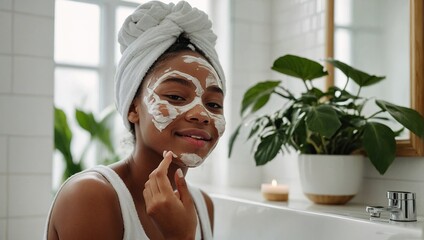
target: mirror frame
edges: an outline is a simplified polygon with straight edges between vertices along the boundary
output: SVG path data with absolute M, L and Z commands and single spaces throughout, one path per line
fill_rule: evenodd
M 423 21 L 424 5 L 422 0 L 410 0 L 410 80 L 410 95 L 411 108 L 424 115 L 424 71 L 423 30 L 424 26 Z M 397 145 L 396 154 L 398 156 L 424 156 L 424 141 L 412 133 L 409 133 L 409 139 L 395 141 Z M 327 0 L 326 4 L 327 8 L 326 21 L 326 58 L 334 58 L 334 0 Z M 327 63 L 326 67 L 329 74 L 326 80 L 326 84 L 327 88 L 334 84 L 334 70 L 333 66 Z

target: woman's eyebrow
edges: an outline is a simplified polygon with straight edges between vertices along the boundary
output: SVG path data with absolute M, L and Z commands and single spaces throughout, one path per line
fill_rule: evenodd
M 207 90 L 218 93 L 222 95 L 224 95 L 223 91 L 220 87 L 216 86 L 211 86 L 207 88 Z
M 176 83 L 180 84 L 184 86 L 189 86 L 187 87 L 193 86 L 193 84 L 187 80 L 181 78 L 177 78 L 173 77 L 175 78 L 169 78 L 163 81 L 163 83 L 173 82 Z

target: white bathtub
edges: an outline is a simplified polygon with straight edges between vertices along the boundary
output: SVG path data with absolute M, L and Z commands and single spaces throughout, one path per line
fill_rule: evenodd
M 216 194 L 210 193 L 215 205 L 215 222 L 214 233 L 215 239 L 221 240 L 232 239 L 252 240 L 273 239 L 302 240 L 310 239 L 317 240 L 353 240 L 366 239 L 379 240 L 388 239 L 393 240 L 397 239 L 402 240 L 423 239 L 423 232 L 424 222 L 422 218 L 419 218 L 418 222 L 408 223 L 398 223 L 385 220 L 371 221 L 365 211 L 365 206 L 354 205 L 350 204 L 343 206 L 327 206 L 317 205 L 304 201 L 294 201 L 290 200 L 289 203 L 267 202 L 256 196 L 254 200 L 248 200 L 241 198 L 231 197 L 226 194 Z M 260 196 L 260 192 L 256 195 Z

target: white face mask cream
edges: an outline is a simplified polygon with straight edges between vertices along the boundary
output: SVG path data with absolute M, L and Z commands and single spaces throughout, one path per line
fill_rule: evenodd
M 147 107 L 148 113 L 152 115 L 153 119 L 152 120 L 156 128 L 161 131 L 167 127 L 174 119 L 199 105 L 202 106 L 203 111 L 198 114 L 204 116 L 208 116 L 213 120 L 212 122 L 217 130 L 219 136 L 222 136 L 225 130 L 225 119 L 223 114 L 216 114 L 209 111 L 203 104 L 202 97 L 205 91 L 202 87 L 198 79 L 186 73 L 168 68 L 157 80 L 151 87 L 149 82 L 147 85 L 147 93 L 143 100 Z M 171 104 L 166 100 L 161 99 L 155 92 L 156 89 L 159 85 L 170 77 L 180 77 L 192 82 L 195 87 L 195 92 L 196 96 L 194 97 L 193 101 L 183 106 L 175 106 Z M 206 88 L 213 86 L 217 86 L 222 89 L 222 85 L 215 70 L 207 61 L 202 58 L 189 55 L 183 56 L 184 62 L 189 64 L 195 62 L 199 64 L 199 68 L 207 69 L 210 73 L 206 80 Z M 203 158 L 193 153 L 181 153 L 180 158 L 184 165 L 188 167 L 195 167 L 200 165 L 206 157 Z
M 196 167 L 202 164 L 204 161 L 206 157 L 204 158 L 202 158 L 196 154 L 192 153 L 182 153 L 180 156 L 181 161 L 183 162 L 185 166 L 190 167 Z

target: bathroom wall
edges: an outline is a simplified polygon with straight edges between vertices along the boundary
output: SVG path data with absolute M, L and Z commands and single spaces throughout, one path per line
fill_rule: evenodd
M 302 0 L 282 1 L 274 0 L 272 10 L 273 33 L 272 35 L 273 43 L 271 46 L 273 54 L 272 61 L 281 56 L 287 54 L 294 54 L 309 58 L 316 61 L 320 61 L 325 58 L 325 50 L 326 0 Z M 297 156 L 295 153 L 280 155 L 262 168 L 264 182 L 269 182 L 274 178 L 279 182 L 285 183 L 290 185 L 291 197 L 298 199 L 306 199 L 301 190 L 297 166 Z M 304 91 L 303 83 L 294 79 L 286 80 L 284 82 L 286 87 L 294 91 Z M 273 73 L 274 79 L 284 79 L 283 74 Z M 318 88 L 324 86 L 323 80 L 320 82 L 314 82 Z
M 270 79 L 283 79 L 286 86 L 292 89 L 299 88 L 300 86 L 284 80 L 282 75 L 274 74 L 269 68 L 276 58 L 285 54 L 298 54 L 319 61 L 325 57 L 325 22 L 326 0 L 270 0 L 266 1 L 256 0 L 236 0 L 232 2 L 233 51 L 232 94 L 230 98 L 233 104 L 230 115 L 233 121 L 229 125 L 229 132 L 234 130 L 239 120 L 238 114 L 242 95 L 247 87 L 255 82 Z M 416 191 L 417 197 L 417 208 L 420 215 L 424 215 L 424 177 L 422 173 L 424 169 L 424 157 L 416 157 L 410 158 L 398 157 L 383 177 L 380 175 L 368 161 L 366 160 L 363 186 L 361 192 L 353 199 L 352 203 L 383 205 L 387 204 L 386 192 L 390 190 Z M 229 162 L 228 174 L 233 176 L 228 183 L 229 186 L 235 186 L 259 188 L 261 182 L 269 182 L 273 179 L 290 185 L 291 193 L 290 197 L 294 199 L 306 199 L 301 190 L 299 179 L 296 154 L 279 155 L 276 159 L 262 167 L 255 167 L 253 159 L 250 154 L 250 143 L 240 141 L 236 146 L 235 152 Z M 248 133 L 242 131 L 245 137 Z
M 275 73 L 270 69 L 275 59 L 285 54 L 297 54 L 317 60 L 324 58 L 325 48 L 325 0 L 269 0 L 265 1 L 257 0 L 233 0 L 231 5 L 232 46 L 233 53 L 230 84 L 232 89 L 229 97 L 232 104 L 229 113 L 230 119 L 227 132 L 232 133 L 236 128 L 240 119 L 239 113 L 242 96 L 246 90 L 257 82 L 267 80 L 282 80 L 286 86 L 295 91 L 302 90 L 303 84 L 289 81 L 280 74 Z M 294 168 L 296 164 L 295 160 L 273 161 L 262 167 L 256 167 L 251 152 L 251 141 L 247 142 L 243 141 L 249 135 L 248 127 L 242 127 L 238 140 L 235 144 L 232 157 L 229 161 L 229 177 L 228 186 L 258 187 L 262 181 L 270 181 L 274 179 L 285 181 L 298 178 L 297 173 Z M 270 101 L 280 105 L 279 98 L 275 98 Z M 259 113 L 272 110 L 273 106 L 269 106 Z M 324 81 L 320 81 L 316 86 L 322 86 Z M 284 159 L 295 158 L 295 154 Z
M 53 147 L 53 75 L 54 69 L 53 58 L 54 0 L 0 0 L 0 239 L 40 239 L 51 198 L 51 166 Z M 324 57 L 325 0 L 231 0 L 230 19 L 232 39 L 230 51 L 233 55 L 231 72 L 229 72 L 229 92 L 227 100 L 233 104 L 228 109 L 228 121 L 227 138 L 239 121 L 240 101 L 245 90 L 256 82 L 268 79 L 280 79 L 281 77 L 270 70 L 271 62 L 278 56 L 289 53 L 299 54 L 318 60 Z M 274 178 L 281 182 L 290 183 L 292 199 L 304 199 L 300 186 L 297 170 L 296 154 L 281 156 L 263 167 L 256 167 L 250 153 L 250 143 L 239 141 L 232 156 L 226 163 L 227 170 L 214 169 L 215 178 L 226 179 L 221 185 L 258 188 L 262 182 L 267 182 Z M 362 192 L 352 201 L 366 204 L 386 204 L 385 195 L 386 190 L 405 190 L 417 192 L 419 214 L 424 215 L 424 158 L 397 158 L 392 166 L 384 176 L 380 176 L 367 161 Z M 298 88 L 296 84 L 285 82 L 289 87 Z M 246 136 L 246 131 L 242 131 L 241 135 Z
M 53 37 L 54 25 L 54 0 L 0 0 L 0 240 L 11 239 L 41 239 L 46 216 L 51 199 L 51 168 L 53 145 L 53 74 L 54 68 L 53 57 L 54 41 Z

